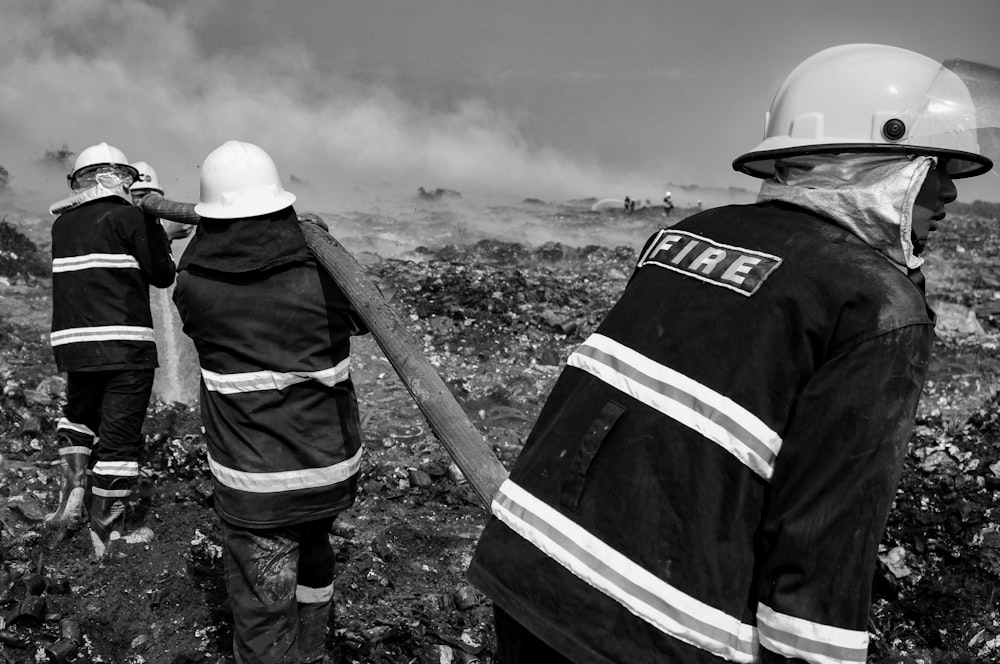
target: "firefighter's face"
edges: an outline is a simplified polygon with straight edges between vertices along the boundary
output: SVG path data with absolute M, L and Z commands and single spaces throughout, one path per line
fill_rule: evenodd
M 946 168 L 946 163 L 944 159 L 939 159 L 937 166 L 929 172 L 917 196 L 914 206 L 912 218 L 912 238 L 915 254 L 919 255 L 923 252 L 928 238 L 931 232 L 937 229 L 937 225 L 945 216 L 945 205 L 957 199 L 957 190 Z

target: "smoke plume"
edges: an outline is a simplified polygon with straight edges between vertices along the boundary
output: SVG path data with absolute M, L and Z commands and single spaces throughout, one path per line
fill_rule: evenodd
M 276 161 L 288 187 L 315 206 L 341 207 L 345 196 L 361 201 L 392 185 L 413 193 L 418 185 L 510 195 L 557 198 L 598 194 L 611 184 L 595 164 L 582 164 L 556 150 L 529 143 L 510 116 L 479 99 L 469 98 L 443 110 L 422 105 L 385 86 L 361 83 L 315 59 L 309 51 L 293 43 L 238 54 L 221 49 L 208 53 L 193 27 L 212 3 L 181 1 L 152 4 L 138 0 L 5 0 L 0 35 L 0 128 L 6 141 L 0 161 L 12 174 L 12 186 L 65 196 L 65 165 L 39 163 L 42 156 L 65 145 L 73 152 L 103 140 L 123 150 L 130 159 L 152 163 L 170 197 L 189 200 L 197 197 L 197 167 L 209 151 L 230 138 L 263 146 Z

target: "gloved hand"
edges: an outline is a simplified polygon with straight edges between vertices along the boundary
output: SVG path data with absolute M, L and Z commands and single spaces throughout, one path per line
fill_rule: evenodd
M 299 223 L 310 223 L 318 226 L 325 232 L 329 232 L 329 226 L 322 218 L 315 214 L 306 212 L 307 213 L 299 213 L 297 216 Z
M 160 219 L 160 222 L 164 229 L 169 240 L 181 239 L 189 236 L 194 228 L 194 226 L 173 221 Z

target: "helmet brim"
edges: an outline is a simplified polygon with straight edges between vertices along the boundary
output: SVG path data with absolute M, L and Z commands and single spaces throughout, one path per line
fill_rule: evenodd
M 267 192 L 257 196 L 249 195 L 244 195 L 227 203 L 220 201 L 200 202 L 194 206 L 195 213 L 202 217 L 214 219 L 233 219 L 254 217 L 272 213 L 290 206 L 296 201 L 296 195 L 286 191 Z
M 946 158 L 949 175 L 954 179 L 968 178 L 984 174 L 992 170 L 993 164 L 992 160 L 982 155 L 970 152 L 954 150 L 929 148 L 909 145 L 837 143 L 839 144 L 825 144 L 746 152 L 734 160 L 732 166 L 735 170 L 757 178 L 768 179 L 775 175 L 775 160 L 798 156 L 832 154 L 883 154 L 922 155 Z

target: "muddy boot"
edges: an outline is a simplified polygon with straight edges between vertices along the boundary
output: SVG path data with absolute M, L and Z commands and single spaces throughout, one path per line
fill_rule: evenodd
M 331 605 L 330 601 L 315 603 L 298 603 L 299 627 L 298 645 L 300 661 L 309 664 L 320 664 L 331 661 L 326 656 L 326 639 Z
M 45 525 L 54 531 L 56 542 L 64 539 L 66 535 L 79 529 L 83 522 L 84 506 L 87 483 L 87 465 L 90 453 L 89 448 L 61 445 L 60 452 L 63 474 L 61 479 L 60 500 L 57 510 L 45 516 Z M 62 442 L 69 442 L 62 438 Z
M 99 560 L 105 556 L 109 546 L 123 535 L 126 507 L 133 482 L 130 478 L 116 478 L 109 480 L 102 476 L 94 475 L 90 493 L 92 494 L 89 507 L 90 532 L 95 558 Z

